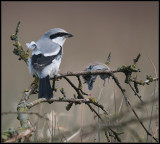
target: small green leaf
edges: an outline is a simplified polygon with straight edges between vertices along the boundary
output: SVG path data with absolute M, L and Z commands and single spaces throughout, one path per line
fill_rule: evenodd
M 72 102 L 70 103 L 66 106 L 66 110 L 69 111 L 73 104 Z
M 133 60 L 133 61 L 135 65 L 138 61 L 141 55 L 140 52 L 137 57 L 134 59 Z

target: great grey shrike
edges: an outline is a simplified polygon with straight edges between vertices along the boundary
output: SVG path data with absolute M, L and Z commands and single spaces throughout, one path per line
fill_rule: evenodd
M 74 36 L 70 33 L 69 33 L 62 29 L 58 28 L 54 28 L 45 33 L 37 42 L 32 41 L 31 43 L 26 43 L 26 45 L 28 48 L 33 50 L 32 53 L 32 57 L 28 59 L 28 67 L 31 74 L 39 77 L 39 93 L 38 98 L 44 98 L 49 99 L 53 97 L 53 91 L 50 84 L 50 77 L 51 77 L 58 74 L 59 68 L 61 62 L 63 51 L 63 47 L 62 47 L 66 39 Z

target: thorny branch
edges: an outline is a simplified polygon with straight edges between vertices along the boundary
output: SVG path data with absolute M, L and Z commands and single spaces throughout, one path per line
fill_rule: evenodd
M 82 92 L 82 86 L 81 81 L 79 76 L 81 75 L 77 76 L 79 83 L 78 89 L 65 75 L 63 78 L 66 79 L 69 84 L 74 88 L 78 95 L 78 97 L 76 98 L 80 99 L 78 98 L 83 98 L 84 100 L 83 93 L 85 92 Z M 100 108 L 105 112 L 103 113 L 109 115 L 109 111 L 108 113 L 101 104 L 100 106 L 97 101 L 93 98 L 89 99 L 91 100 L 93 104 Z M 121 140 L 118 135 L 112 128 L 107 128 L 107 126 L 105 131 L 109 131 L 108 132 L 110 131 L 114 134 L 112 136 L 120 142 L 121 142 Z M 102 122 L 103 120 L 96 110 L 88 103 L 86 103 L 92 112 L 94 112 L 98 117 L 99 118 L 100 118 Z M 81 91 L 82 93 L 79 92 Z M 106 134 L 107 136 L 107 133 Z
M 7 137 L 7 133 L 2 133 L 3 138 L 2 136 L 3 141 L 8 142 L 14 142 L 22 138 L 22 137 L 31 136 L 35 129 L 31 124 L 29 120 L 28 114 L 24 114 L 24 112 L 29 114 L 29 110 L 33 107 L 43 102 L 53 103 L 51 102 L 69 102 L 67 110 L 71 108 L 72 104 L 79 104 L 83 103 L 87 104 L 90 109 L 103 121 L 101 117 L 90 104 L 92 104 L 100 108 L 101 108 L 104 113 L 109 115 L 109 111 L 108 113 L 104 108 L 102 104 L 98 103 L 95 99 L 91 97 L 87 99 L 84 98 L 83 95 L 88 95 L 87 93 L 83 92 L 82 87 L 80 76 L 87 75 L 101 75 L 108 74 L 114 81 L 121 91 L 124 97 L 127 104 L 130 108 L 140 124 L 149 136 L 151 136 L 158 143 L 158 139 L 153 136 L 146 128 L 137 114 L 126 95 L 125 90 L 120 84 L 117 77 L 116 78 L 115 74 L 120 72 L 125 74 L 126 78 L 125 83 L 129 84 L 136 96 L 142 101 L 142 100 L 138 93 L 138 86 L 141 85 L 150 84 L 151 82 L 159 80 L 159 78 L 152 78 L 151 76 L 147 76 L 147 80 L 143 81 L 141 80 L 137 80 L 137 77 L 132 77 L 132 73 L 134 72 L 136 73 L 141 71 L 135 67 L 140 57 L 140 53 L 133 61 L 133 64 L 128 66 L 123 66 L 115 70 L 105 70 L 88 71 L 74 72 L 62 73 L 58 76 L 54 76 L 54 80 L 57 80 L 63 78 L 73 87 L 77 94 L 77 98 L 75 95 L 72 99 L 67 99 L 65 95 L 64 89 L 61 90 L 61 94 L 62 93 L 64 97 L 56 98 L 55 97 L 49 100 L 45 99 L 46 98 L 39 99 L 29 103 L 27 102 L 29 98 L 30 95 L 38 93 L 37 89 L 38 87 L 39 81 L 37 77 L 35 77 L 35 79 L 28 89 L 25 89 L 22 98 L 19 103 L 17 109 L 18 113 L 18 119 L 20 122 L 22 131 L 18 132 L 15 136 L 14 134 Z M 18 35 L 20 22 L 18 22 L 15 33 L 16 34 L 12 34 L 10 38 L 16 43 L 12 44 L 15 46 L 13 53 L 18 56 L 19 56 L 19 60 L 24 60 L 27 65 L 28 58 L 29 56 L 29 52 L 27 49 L 26 53 L 23 49 L 23 48 L 18 39 Z M 109 140 L 110 133 L 113 133 L 110 135 L 114 135 L 114 137 L 117 141 L 121 141 L 119 137 L 119 133 L 115 132 L 111 127 L 106 127 L 104 131 L 108 140 Z M 70 78 L 66 78 L 70 76 L 74 76 L 77 77 L 79 84 L 78 86 L 75 86 L 75 84 L 71 82 Z M 108 65 L 110 63 L 111 53 L 110 53 L 107 60 L 106 64 Z M 134 87 L 131 86 L 130 82 L 134 82 Z M 55 84 L 53 82 L 53 89 L 55 88 Z M 50 79 L 53 80 L 53 78 Z M 9 133 L 11 133 L 10 130 Z M 21 114 L 19 113 L 22 112 Z
M 143 99 L 142 101 L 141 97 L 135 90 L 130 83 L 131 82 L 128 83 L 131 88 L 135 94 L 136 96 L 137 94 L 137 96 L 143 104 Z
M 122 88 L 120 84 L 117 84 L 117 85 L 120 89 L 127 103 L 136 117 L 139 122 L 149 136 L 150 136 L 157 142 L 158 142 L 157 138 L 154 137 L 147 129 L 144 125 L 143 123 L 134 109 L 131 104 L 125 93 L 124 89 Z M 114 80 L 115 80 L 115 79 L 114 78 Z

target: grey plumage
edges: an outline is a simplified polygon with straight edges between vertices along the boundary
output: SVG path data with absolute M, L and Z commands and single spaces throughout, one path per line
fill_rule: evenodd
M 38 98 L 45 98 L 49 99 L 53 97 L 53 94 L 50 83 L 50 77 L 54 77 L 53 76 L 58 74 L 59 68 L 61 62 L 63 51 L 63 47 L 62 47 L 66 39 L 73 36 L 73 35 L 69 33 L 62 29 L 58 28 L 54 28 L 45 33 L 37 42 L 32 41 L 31 43 L 26 43 L 27 47 L 33 50 L 32 53 L 32 58 L 29 58 L 28 61 L 28 67 L 31 74 L 38 76 L 40 80 L 39 89 L 39 94 Z
M 65 33 L 63 32 L 68 33 L 64 30 L 59 28 L 56 28 L 52 29 L 47 32 L 36 42 L 37 46 L 37 48 L 41 50 L 43 54 L 44 53 L 53 53 L 59 50 L 60 49 L 59 44 L 55 43 L 52 41 L 51 42 L 50 36 L 57 33 L 58 31 L 58 33 L 62 32 Z M 46 49 L 46 47 L 49 47 L 49 49 Z
M 88 85 L 88 89 L 91 90 L 93 89 L 93 85 L 96 80 L 96 79 L 98 75 L 86 75 L 82 76 L 84 80 L 84 82 Z M 104 70 L 109 70 L 109 67 L 107 65 L 101 64 L 92 64 L 88 66 L 84 71 L 92 71 L 103 70 L 106 71 Z M 100 75 L 100 77 L 103 81 L 104 79 L 104 85 L 105 83 L 106 78 L 107 78 L 111 77 L 107 74 L 102 74 L 104 75 Z

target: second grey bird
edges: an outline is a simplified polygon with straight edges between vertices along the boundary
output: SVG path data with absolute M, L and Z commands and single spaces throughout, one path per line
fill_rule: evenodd
M 39 86 L 39 93 L 38 98 L 44 98 L 49 99 L 53 97 L 53 92 L 50 83 L 50 77 L 58 74 L 59 68 L 61 62 L 63 51 L 63 47 L 62 47 L 66 39 L 74 36 L 70 33 L 69 33 L 62 29 L 58 28 L 54 28 L 45 33 L 37 42 L 32 41 L 31 43 L 26 43 L 27 47 L 33 50 L 32 53 L 32 57 L 28 59 L 28 67 L 31 74 L 38 76 L 40 81 Z

